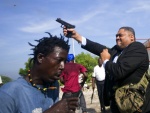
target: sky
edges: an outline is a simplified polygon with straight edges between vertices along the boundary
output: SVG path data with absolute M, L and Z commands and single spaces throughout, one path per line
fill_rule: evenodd
M 14 80 L 20 77 L 18 73 L 20 68 L 25 68 L 25 64 L 32 53 L 31 46 L 28 45 L 28 41 L 33 44 L 38 44 L 34 40 L 44 37 L 49 35 L 44 32 L 49 32 L 53 35 L 57 35 L 58 36 L 63 35 L 62 30 L 60 23 L 56 22 L 56 19 L 59 18 L 76 26 L 76 31 L 83 36 L 91 40 L 102 44 L 108 46 L 106 47 L 111 47 L 115 45 L 115 35 L 120 27 L 125 26 L 129 26 L 134 28 L 136 35 L 137 41 L 144 42 L 150 38 L 150 0 L 0 0 L 0 75 L 4 75 L 9 77 Z M 72 39 L 69 39 L 69 43 L 71 46 L 69 53 L 73 53 L 76 55 L 80 54 L 81 52 L 90 53 L 82 49 L 78 43 Z

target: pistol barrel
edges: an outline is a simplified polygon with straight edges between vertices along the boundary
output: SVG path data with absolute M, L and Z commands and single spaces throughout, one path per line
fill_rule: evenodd
M 64 21 L 60 18 L 57 18 L 56 21 L 62 24 L 62 25 L 67 27 L 68 28 L 75 28 L 75 25 L 71 25 L 71 24 Z

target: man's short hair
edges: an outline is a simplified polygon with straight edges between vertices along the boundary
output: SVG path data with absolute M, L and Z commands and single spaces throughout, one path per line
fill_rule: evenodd
M 135 32 L 133 28 L 131 27 L 125 26 L 120 28 L 121 29 L 123 29 L 132 33 L 135 39 Z

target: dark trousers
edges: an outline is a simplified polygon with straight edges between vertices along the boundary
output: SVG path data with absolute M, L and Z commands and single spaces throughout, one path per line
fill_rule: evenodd
M 100 81 L 96 80 L 96 83 L 98 92 L 99 102 L 100 100 L 101 111 L 105 111 L 104 98 L 103 97 L 104 85 L 104 81 Z
M 111 113 L 120 113 L 116 104 L 116 103 L 114 95 L 111 99 L 110 104 Z
M 69 92 L 63 93 L 62 98 L 76 97 L 79 97 L 79 106 L 81 107 L 82 111 L 83 112 L 87 112 L 86 108 L 86 104 L 84 96 L 82 91 L 77 91 L 79 92 L 72 92 L 74 93 Z

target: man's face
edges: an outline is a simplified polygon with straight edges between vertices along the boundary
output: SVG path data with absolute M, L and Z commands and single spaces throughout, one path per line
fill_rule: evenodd
M 128 45 L 134 41 L 134 37 L 132 33 L 128 31 L 123 30 L 125 29 L 120 29 L 116 35 L 116 43 L 120 48 L 124 48 L 128 46 Z
M 101 68 L 102 64 L 102 61 L 99 57 L 98 62 L 98 63 Z
M 43 75 L 40 75 L 41 77 L 44 81 L 49 81 L 47 82 L 51 81 L 58 80 L 60 75 L 61 74 L 63 69 L 64 69 L 64 65 L 68 52 L 65 50 L 61 48 L 56 46 L 54 49 L 54 51 L 45 57 L 43 57 L 43 60 L 41 64 L 40 65 L 42 73 L 41 74 Z

